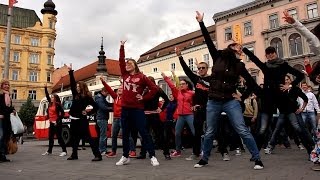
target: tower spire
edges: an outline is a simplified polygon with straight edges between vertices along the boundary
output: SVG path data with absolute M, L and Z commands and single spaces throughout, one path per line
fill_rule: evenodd
M 99 62 L 98 61 L 97 72 L 99 74 L 106 74 L 107 72 L 105 61 L 106 58 L 103 44 L 103 37 L 101 37 L 101 48 L 99 52 L 98 60 Z

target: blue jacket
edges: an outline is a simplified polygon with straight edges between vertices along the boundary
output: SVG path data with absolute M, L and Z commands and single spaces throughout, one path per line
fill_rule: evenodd
M 108 102 L 106 100 L 106 96 L 105 96 L 100 93 L 99 93 L 93 98 L 95 98 L 96 106 L 97 104 L 96 120 L 108 120 L 109 118 L 109 113 L 112 109 L 112 108 Z

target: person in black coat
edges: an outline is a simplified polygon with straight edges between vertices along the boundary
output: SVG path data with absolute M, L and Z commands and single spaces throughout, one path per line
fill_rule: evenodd
M 12 132 L 10 117 L 10 114 L 13 113 L 15 114 L 16 112 L 13 106 L 12 107 L 12 102 L 9 94 L 10 84 L 8 80 L 4 79 L 1 81 L 0 88 L 0 162 L 9 162 L 10 160 L 6 158 L 7 150 L 7 144 L 13 133 Z

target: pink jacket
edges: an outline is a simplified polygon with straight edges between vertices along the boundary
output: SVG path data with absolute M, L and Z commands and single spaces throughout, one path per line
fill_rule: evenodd
M 193 104 L 192 103 L 194 92 L 195 91 L 189 90 L 180 90 L 171 82 L 170 78 L 166 77 L 163 79 L 166 81 L 170 88 L 172 92 L 172 94 L 177 101 L 177 111 L 178 115 L 188 115 L 193 114 L 192 108 Z

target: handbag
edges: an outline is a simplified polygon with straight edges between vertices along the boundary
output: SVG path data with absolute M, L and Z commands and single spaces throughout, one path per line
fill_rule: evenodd
M 17 152 L 18 148 L 17 142 L 16 138 L 12 137 L 11 137 L 7 144 L 8 155 L 9 154 L 15 154 Z
M 12 112 L 10 115 L 10 117 L 11 125 L 13 133 L 13 134 L 17 135 L 15 134 L 20 134 L 24 133 L 24 127 L 22 122 L 19 116 L 18 117 L 18 113 L 17 112 L 15 116 Z

